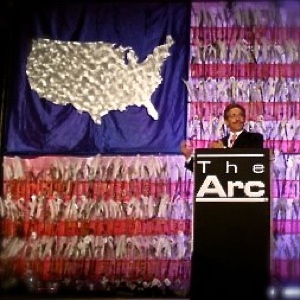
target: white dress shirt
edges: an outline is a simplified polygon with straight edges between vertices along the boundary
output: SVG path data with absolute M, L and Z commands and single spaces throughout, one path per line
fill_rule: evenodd
M 234 142 L 233 142 L 231 146 L 232 137 L 235 135 L 236 135 L 236 137 L 234 141 L 235 141 L 242 132 L 243 130 L 236 132 L 230 132 L 229 137 L 227 141 L 227 147 L 230 148 L 233 146 Z

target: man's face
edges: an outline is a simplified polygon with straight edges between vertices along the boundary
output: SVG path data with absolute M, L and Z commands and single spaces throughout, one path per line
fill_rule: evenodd
M 238 108 L 234 108 L 230 109 L 227 115 L 227 120 L 226 118 L 225 123 L 229 128 L 231 132 L 237 132 L 243 130 L 245 119 L 245 117 L 242 110 Z

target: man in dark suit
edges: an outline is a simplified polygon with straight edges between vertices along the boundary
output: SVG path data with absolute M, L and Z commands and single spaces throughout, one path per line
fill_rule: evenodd
M 211 142 L 210 148 L 263 148 L 263 135 L 259 133 L 255 133 L 249 132 L 244 129 L 245 118 L 246 114 L 244 107 L 236 103 L 231 103 L 225 108 L 224 113 L 224 121 L 227 126 L 229 130 L 228 134 L 220 140 Z M 188 145 L 187 141 L 183 141 L 180 148 L 181 152 L 185 157 L 186 161 L 185 165 L 187 169 L 193 171 L 193 149 Z

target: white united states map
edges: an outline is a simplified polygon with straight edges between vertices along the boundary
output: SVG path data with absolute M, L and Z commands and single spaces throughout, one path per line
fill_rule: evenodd
M 167 36 L 165 44 L 157 46 L 143 61 L 139 62 L 139 58 L 131 47 L 124 47 L 102 42 L 70 42 L 46 39 L 37 39 L 32 41 L 32 47 L 27 59 L 26 72 L 31 88 L 36 91 L 39 96 L 59 105 L 72 104 L 79 113 L 88 112 L 95 123 L 100 124 L 103 116 L 114 110 L 124 111 L 129 106 L 135 105 L 139 107 L 144 106 L 151 117 L 156 121 L 159 117 L 158 113 L 151 101 L 152 94 L 162 82 L 161 71 L 163 64 L 170 55 L 170 49 L 174 42 L 171 36 Z

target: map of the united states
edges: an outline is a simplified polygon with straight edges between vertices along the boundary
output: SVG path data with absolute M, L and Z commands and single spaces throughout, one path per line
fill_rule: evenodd
M 37 92 L 39 96 L 59 105 L 71 104 L 80 112 L 87 112 L 96 123 L 100 124 L 103 116 L 114 110 L 124 111 L 129 106 L 135 105 L 139 107 L 143 106 L 147 109 L 147 113 L 156 121 L 159 117 L 158 113 L 151 101 L 151 96 L 162 81 L 161 70 L 164 62 L 170 54 L 170 49 L 174 40 L 168 35 L 165 44 L 158 46 L 141 63 L 132 48 L 101 42 L 92 42 L 86 43 L 41 39 L 33 40 L 32 48 L 27 60 L 26 71 L 31 88 Z

